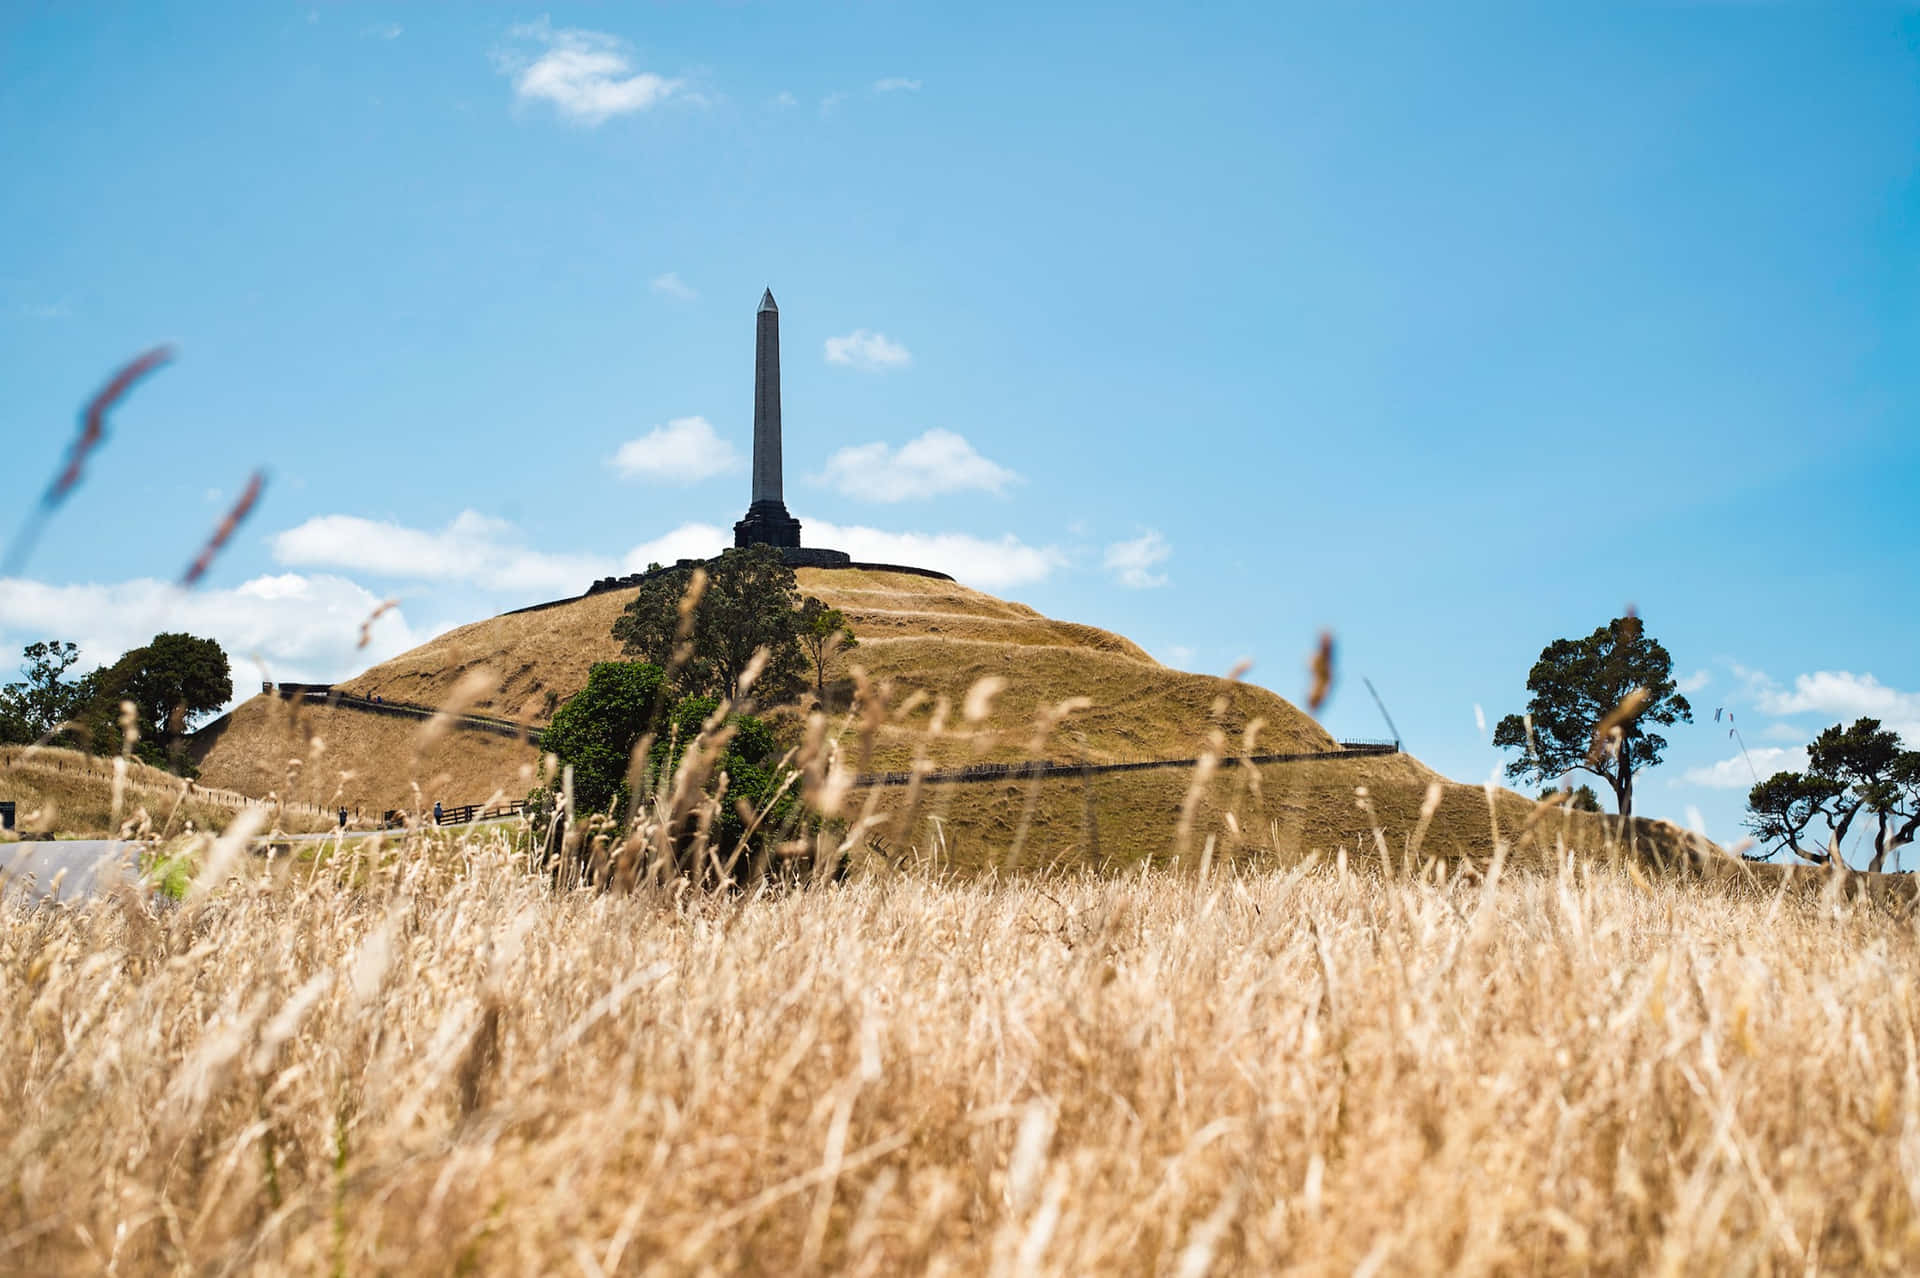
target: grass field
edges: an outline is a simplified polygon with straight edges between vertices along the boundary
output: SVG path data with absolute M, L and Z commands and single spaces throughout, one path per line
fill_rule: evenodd
M 1920 1061 L 1914 1046 L 1916 931 L 1905 910 L 1783 884 L 1766 890 L 1617 872 L 1596 860 L 1421 879 L 1321 862 L 955 882 L 878 873 L 845 884 L 743 899 L 552 892 L 500 832 L 412 842 L 376 869 L 343 857 L 309 878 L 242 858 L 238 875 L 160 913 L 131 898 L 4 918 L 0 933 L 0 1098 L 12 1126 L 0 1146 L 0 1269 L 11 1272 L 1158 1273 L 1389 1273 L 1910 1272 L 1920 1264 Z

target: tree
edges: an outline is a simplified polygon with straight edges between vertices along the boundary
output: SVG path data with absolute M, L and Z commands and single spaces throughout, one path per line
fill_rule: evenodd
M 743 674 L 758 649 L 767 648 L 770 657 L 761 677 L 761 691 L 783 696 L 799 684 L 805 664 L 799 640 L 799 601 L 793 573 L 773 546 L 756 545 L 729 550 L 707 564 L 708 583 L 693 612 L 689 650 L 684 661 L 676 663 L 681 603 L 690 582 L 692 569 L 666 571 L 648 579 L 614 624 L 612 636 L 622 643 L 624 653 L 673 671 L 677 690 L 692 695 L 719 695 L 738 700 Z
M 1548 645 L 1530 671 L 1527 684 L 1531 694 L 1526 714 L 1508 714 L 1497 724 L 1493 739 L 1495 746 L 1525 751 L 1505 769 L 1510 778 L 1552 782 L 1578 770 L 1606 781 L 1613 790 L 1621 816 L 1631 816 L 1634 774 L 1658 764 L 1668 743 L 1647 725 L 1669 726 L 1678 721 L 1692 722 L 1691 705 L 1678 691 L 1671 672 L 1672 660 L 1663 646 L 1646 635 L 1641 619 L 1629 614 L 1579 640 L 1559 639 Z
M 1577 787 L 1570 787 L 1565 804 L 1567 810 L 1598 813 L 1602 810 L 1597 794 L 1591 786 L 1583 784 Z M 1562 792 L 1558 787 L 1550 786 L 1540 791 L 1539 798 L 1543 801 L 1553 799 Z
M 1809 767 L 1805 773 L 1782 771 L 1755 785 L 1749 793 L 1747 826 L 1771 854 L 1785 850 L 1813 864 L 1845 863 L 1839 849 L 1862 814 L 1873 821 L 1869 872 L 1881 872 L 1889 855 L 1913 841 L 1920 828 L 1920 751 L 1905 749 L 1898 733 L 1884 728 L 1878 719 L 1860 718 L 1850 726 L 1834 725 L 1820 733 L 1808 747 Z M 1806 843 L 1817 820 L 1824 828 L 1823 847 L 1809 847 Z
M 816 598 L 809 596 L 802 603 L 799 615 L 798 639 L 814 665 L 816 677 L 816 698 L 824 706 L 825 661 L 837 651 L 845 651 L 858 647 L 858 642 L 841 611 L 827 606 Z
M 94 749 L 101 753 L 117 753 L 123 738 L 119 724 L 120 704 L 129 701 L 134 704 L 140 741 L 139 756 L 160 766 L 178 766 L 177 748 L 195 721 L 217 710 L 233 697 L 229 658 L 216 641 L 181 633 L 162 633 L 143 647 L 132 649 L 96 676 L 84 716 L 92 729 Z
M 577 812 L 611 812 L 625 807 L 627 778 L 634 748 L 658 716 L 662 670 L 648 663 L 602 662 L 591 666 L 586 687 L 559 707 L 542 736 L 542 748 L 573 767 L 574 804 Z
M 29 644 L 23 651 L 24 662 L 21 668 L 24 679 L 7 685 L 0 693 L 0 742 L 26 744 L 39 740 L 78 716 L 92 692 L 92 682 L 87 677 L 67 682 L 65 675 L 80 660 L 77 645 L 69 641 L 49 640 Z

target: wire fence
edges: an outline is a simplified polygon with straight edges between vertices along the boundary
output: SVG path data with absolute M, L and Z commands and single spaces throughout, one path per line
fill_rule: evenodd
M 1000 780 L 1092 775 L 1172 768 L 1190 768 L 1198 765 L 1199 758 L 1143 758 L 1135 760 L 1101 763 L 1044 760 L 972 764 L 956 769 L 935 769 L 916 774 L 914 770 L 869 774 L 856 777 L 853 784 L 858 787 L 904 786 L 912 784 L 916 775 L 926 784 L 994 782 Z M 1399 752 L 1398 742 L 1354 741 L 1340 743 L 1341 749 L 1329 751 L 1260 754 L 1249 756 L 1221 756 L 1220 766 L 1265 765 L 1395 754 Z

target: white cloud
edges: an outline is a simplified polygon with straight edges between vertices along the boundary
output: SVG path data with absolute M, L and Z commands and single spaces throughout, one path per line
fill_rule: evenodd
M 822 118 L 832 114 L 847 97 L 847 93 L 842 90 L 827 94 L 821 101 L 819 110 Z
M 1191 646 L 1174 644 L 1167 646 L 1159 653 L 1158 658 L 1163 665 L 1178 669 L 1190 669 L 1196 657 L 1195 651 Z
M 1001 493 L 1020 476 L 980 455 L 963 435 L 941 429 L 932 429 L 896 449 L 881 441 L 839 449 L 830 457 L 818 482 L 827 482 L 846 495 L 869 501 L 895 502 L 971 490 Z
M 1838 671 L 1820 671 L 1797 676 L 1791 689 L 1782 688 L 1758 675 L 1754 702 L 1764 712 L 1777 716 L 1815 715 L 1820 717 L 1819 728 L 1864 717 L 1878 718 L 1887 727 L 1899 732 L 1909 745 L 1920 746 L 1920 693 L 1904 692 L 1881 683 L 1872 675 Z
M 797 104 L 797 99 L 791 91 L 782 91 L 770 101 L 773 106 L 783 109 L 791 108 Z
M 403 34 L 404 28 L 396 22 L 384 22 L 371 24 L 363 28 L 361 34 L 367 37 L 390 41 L 398 38 Z
M 876 81 L 873 86 L 874 92 L 881 94 L 899 91 L 918 92 L 922 86 L 921 80 L 902 77 L 888 77 Z
M 1158 530 L 1147 529 L 1140 537 L 1131 540 L 1112 543 L 1106 549 L 1104 565 L 1118 583 L 1129 588 L 1140 589 L 1158 587 L 1167 584 L 1167 575 L 1153 570 L 1171 557 L 1171 548 Z
M 659 537 L 634 547 L 623 558 L 623 569 L 627 572 L 641 572 L 654 563 L 670 566 L 682 558 L 704 559 L 713 557 L 733 545 L 732 532 L 716 526 L 689 522 Z
M 243 699 L 252 680 L 261 677 L 254 658 L 265 664 L 267 678 L 330 683 L 416 646 L 431 637 L 410 627 L 401 609 L 391 610 L 372 625 L 368 649 L 357 648 L 361 626 L 380 604 L 381 597 L 339 576 L 284 573 L 258 577 L 231 588 L 183 592 L 168 583 L 144 578 L 106 584 L 53 585 L 31 580 L 0 580 L 0 632 L 11 651 L 37 639 L 59 637 L 77 642 L 87 667 L 108 663 L 163 631 L 183 631 L 218 641 L 232 662 L 236 694 Z
M 674 483 L 694 483 L 737 469 L 742 461 L 730 442 L 720 437 L 702 416 L 677 418 L 621 445 L 610 462 L 623 477 Z
M 1711 673 L 1705 669 L 1701 669 L 1676 681 L 1677 691 L 1683 694 L 1693 694 L 1707 687 L 1711 681 Z
M 1689 769 L 1682 774 L 1681 781 L 1687 784 L 1716 789 L 1750 790 L 1757 778 L 1763 780 L 1780 771 L 1802 771 L 1809 765 L 1804 748 L 1761 747 L 1753 750 L 1746 756 L 1737 754 L 1712 764 Z
M 1684 809 L 1687 828 L 1701 837 L 1707 837 L 1707 830 L 1704 816 L 1697 805 L 1687 804 Z
M 550 103 L 564 118 L 592 127 L 614 116 L 649 110 L 685 89 L 685 80 L 667 78 L 652 72 L 635 72 L 625 41 L 606 33 L 570 28 L 555 29 L 544 16 L 538 22 L 514 27 L 509 34 L 521 46 L 497 56 L 496 62 L 502 72 L 512 77 L 515 96 L 523 101 Z M 540 45 L 544 51 L 529 61 L 525 45 Z
M 1806 742 L 1812 734 L 1802 728 L 1783 722 L 1775 722 L 1766 726 L 1761 734 L 1765 739 L 1796 742 Z
M 830 547 L 848 552 L 854 560 L 930 568 L 950 574 L 963 583 L 990 590 L 1042 581 L 1067 562 L 1065 554 L 1054 546 L 1029 547 L 1010 533 L 992 540 L 959 533 L 890 532 L 859 526 L 840 526 L 803 517 L 803 537 L 807 545 Z
M 903 345 L 888 338 L 883 334 L 860 328 L 845 336 L 828 338 L 825 343 L 825 356 L 828 363 L 874 371 L 904 367 L 911 363 L 911 353 Z
M 698 299 L 698 293 L 680 279 L 676 272 L 671 271 L 654 278 L 651 282 L 652 290 L 683 301 L 691 301 Z
M 280 563 L 297 566 L 328 567 L 414 581 L 455 581 L 501 591 L 540 591 L 552 594 L 575 594 L 616 567 L 611 558 L 589 555 L 559 555 L 537 552 L 519 544 L 512 525 L 468 509 L 437 533 L 349 515 L 317 516 L 273 538 L 274 554 Z

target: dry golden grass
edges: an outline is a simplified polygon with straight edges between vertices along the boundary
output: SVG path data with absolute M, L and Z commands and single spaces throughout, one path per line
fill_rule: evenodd
M 858 814 L 870 793 L 878 842 L 892 860 L 969 873 L 993 869 L 1043 870 L 1085 866 L 1113 870 L 1173 860 L 1180 851 L 1168 837 L 1191 793 L 1195 805 L 1187 855 L 1203 854 L 1210 840 L 1219 858 L 1270 864 L 1273 857 L 1350 854 L 1404 861 L 1490 859 L 1501 840 L 1515 863 L 1548 864 L 1561 841 L 1610 858 L 1616 845 L 1636 859 L 1675 864 L 1704 857 L 1727 858 L 1712 844 L 1666 822 L 1635 819 L 1625 828 L 1616 817 L 1543 807 L 1511 791 L 1450 783 L 1406 755 L 1393 755 L 1258 766 L 1250 772 L 1226 766 L 1195 790 L 1196 771 L 1180 769 L 927 785 L 916 803 L 906 787 L 884 787 L 855 797 Z M 1423 822 L 1422 810 L 1437 785 L 1437 803 Z
M 108 838 L 145 829 L 174 835 L 188 829 L 224 830 L 246 800 L 242 794 L 221 791 L 140 763 L 127 763 L 119 813 L 113 809 L 114 760 L 70 750 L 54 748 L 0 747 L 0 797 L 16 802 L 20 833 L 48 833 L 57 838 Z M 294 805 L 280 811 L 278 825 L 291 832 L 322 829 L 335 823 L 318 808 Z
M 552 892 L 496 832 L 408 844 L 375 871 L 339 858 L 308 879 L 256 867 L 160 913 L 131 898 L 0 917 L 0 1101 L 12 1122 L 0 1150 L 0 1268 L 15 1272 L 1302 1273 L 1912 1272 L 1920 1263 L 1920 1063 L 1914 1044 L 1915 926 L 1903 911 L 1837 896 L 1640 882 L 1590 863 L 1442 882 L 1316 866 L 947 883 L 899 876 L 746 899 Z
M 428 740 L 427 722 L 256 695 L 196 736 L 193 747 L 204 781 L 256 796 L 275 794 L 329 807 L 343 803 L 374 819 L 387 810 L 430 809 L 437 800 L 450 806 L 486 802 L 498 791 L 510 798 L 523 798 L 532 784 L 539 751 L 524 741 L 483 732 L 449 731 Z

